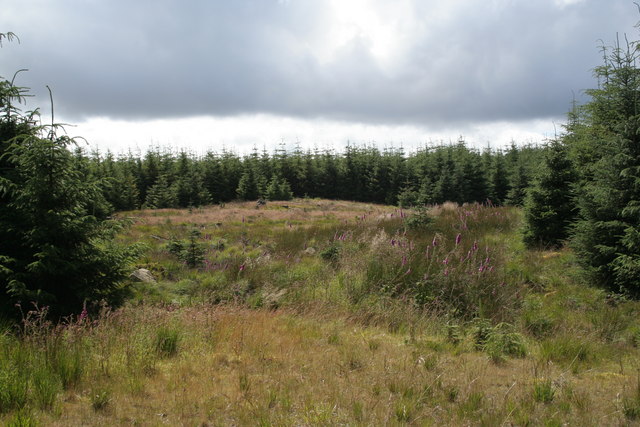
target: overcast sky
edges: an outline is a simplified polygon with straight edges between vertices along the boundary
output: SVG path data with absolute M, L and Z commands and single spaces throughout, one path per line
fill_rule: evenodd
M 272 148 L 279 144 L 341 148 L 348 142 L 403 146 L 410 149 L 426 143 L 455 140 L 461 135 L 472 145 L 540 142 L 560 131 L 573 97 L 583 101 L 582 90 L 596 86 L 591 69 L 601 64 L 600 44 L 613 44 L 617 32 L 635 40 L 640 13 L 630 0 L 193 0 L 0 0 L 0 32 L 12 31 L 20 37 L 20 43 L 4 42 L 0 51 L 0 75 L 9 79 L 17 69 L 30 69 L 17 77 L 17 84 L 30 87 L 36 97 L 29 100 L 27 108 L 41 107 L 44 121 L 50 114 L 46 84 L 54 92 L 56 120 L 78 125 L 67 132 L 83 136 L 102 150 L 144 149 L 151 144 L 191 148 L 197 151 L 226 148 L 244 152 L 254 146 Z

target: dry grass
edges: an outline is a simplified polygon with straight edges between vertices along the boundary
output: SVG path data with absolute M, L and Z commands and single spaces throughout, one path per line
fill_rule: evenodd
M 254 203 L 235 203 L 205 209 L 144 211 L 122 214 L 138 220 L 122 239 L 147 242 L 149 250 L 141 262 L 159 275 L 159 284 L 136 287 L 137 299 L 115 312 L 107 310 L 93 320 L 51 330 L 36 322 L 27 337 L 0 336 L 0 424 L 27 419 L 54 426 L 99 425 L 292 425 L 623 425 L 640 413 L 638 383 L 640 332 L 640 305 L 634 301 L 614 300 L 580 282 L 571 251 L 526 251 L 518 234 L 518 209 L 446 205 L 429 210 L 434 220 L 420 229 L 404 229 L 405 212 L 389 207 L 345 202 L 299 199 L 284 204 L 270 203 L 256 211 Z M 166 248 L 167 238 L 184 238 L 195 224 L 201 229 L 208 263 L 191 269 L 170 256 Z M 30 390 L 24 410 L 3 409 L 3 382 L 17 365 L 32 388 L 52 383 L 40 395 Z M 82 368 L 68 385 L 60 385 L 46 353 L 53 348 L 72 365 L 77 354 Z
M 121 216 L 143 221 L 150 225 L 170 222 L 176 224 L 187 221 L 191 224 L 203 225 L 208 224 L 225 224 L 241 222 L 243 219 L 248 222 L 271 221 L 305 222 L 322 218 L 328 218 L 339 221 L 350 221 L 363 215 L 374 217 L 384 216 L 393 213 L 396 209 L 389 206 L 342 201 L 335 201 L 315 199 L 296 199 L 288 202 L 269 202 L 265 205 L 258 208 L 255 202 L 233 202 L 217 206 L 195 209 L 189 211 L 182 209 L 169 209 L 147 210 L 121 213 Z
M 107 349 L 93 349 L 94 364 L 80 384 L 65 393 L 55 411 L 39 413 L 43 425 L 60 426 L 93 425 L 408 425 L 525 424 L 540 424 L 555 419 L 582 425 L 615 425 L 622 421 L 617 394 L 631 383 L 636 374 L 630 360 L 618 366 L 604 366 L 576 376 L 553 365 L 539 366 L 534 358 L 514 359 L 500 365 L 493 364 L 485 354 L 451 346 L 443 336 L 391 334 L 382 329 L 358 326 L 340 317 L 330 320 L 288 313 L 223 306 L 200 306 L 176 310 L 164 307 L 131 307 L 117 312 L 86 333 L 94 339 L 110 343 Z M 139 335 L 166 323 L 178 327 L 182 335 L 178 356 L 154 360 L 154 369 L 146 372 L 126 361 L 127 349 Z M 556 395 L 552 402 L 540 403 L 533 398 L 534 384 L 542 377 L 550 379 Z M 98 409 L 93 406 L 94 394 L 108 390 L 108 404 Z M 100 370 L 99 357 L 107 357 L 108 371 Z

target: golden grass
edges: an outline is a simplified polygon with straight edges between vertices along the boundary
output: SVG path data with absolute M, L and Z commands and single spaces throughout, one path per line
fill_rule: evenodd
M 567 250 L 553 252 L 524 250 L 517 231 L 520 213 L 517 209 L 446 205 L 431 209 L 434 221 L 428 230 L 403 234 L 401 213 L 393 207 L 301 198 L 290 202 L 271 202 L 257 210 L 251 201 L 191 210 L 151 210 L 121 214 L 138 221 L 122 238 L 151 243 L 147 263 L 172 270 L 148 292 L 179 287 L 181 281 L 209 283 L 204 291 L 220 293 L 252 283 L 257 288 L 242 305 L 227 304 L 153 305 L 148 302 L 105 313 L 91 325 L 74 326 L 89 355 L 81 381 L 60 394 L 52 410 L 30 409 L 42 425 L 63 426 L 141 425 L 198 425 L 203 426 L 258 425 L 291 426 L 348 425 L 622 425 L 633 420 L 623 415 L 624 399 L 636 389 L 640 364 L 637 346 L 640 341 L 639 306 L 634 300 L 609 304 L 603 292 L 584 286 L 575 274 L 573 255 Z M 409 295 L 386 293 L 366 281 L 366 273 L 373 263 L 397 266 L 406 254 L 420 254 L 407 257 L 417 271 L 425 262 L 424 248 L 412 249 L 412 245 L 426 242 L 432 261 L 441 267 L 443 256 L 470 246 L 475 238 L 503 272 L 494 285 L 512 284 L 525 294 L 507 311 L 514 330 L 525 342 L 527 353 L 523 358 L 505 356 L 493 357 L 475 347 L 473 319 L 462 320 L 444 310 L 418 307 Z M 226 249 L 217 249 L 208 256 L 215 261 L 247 265 L 242 274 L 188 269 L 170 258 L 156 234 L 179 235 L 187 230 L 186 224 L 202 225 L 212 242 L 225 241 Z M 328 262 L 319 254 L 337 232 L 348 235 L 337 263 Z M 278 293 L 281 297 L 278 310 L 248 309 L 252 297 Z M 159 334 L 177 333 L 177 355 L 156 352 Z M 0 415 L 0 425 L 10 422 L 15 413 Z M 449 327 L 459 328 L 459 337 L 448 336 Z M 433 235 L 438 238 L 438 257 L 432 243 Z M 460 247 L 453 241 L 459 232 L 463 239 Z M 392 273 L 379 280 L 398 279 Z
M 183 222 L 200 225 L 209 224 L 227 224 L 244 220 L 254 222 L 266 220 L 271 221 L 290 221 L 294 222 L 308 221 L 321 218 L 331 218 L 339 221 L 352 220 L 357 216 L 367 215 L 371 217 L 379 217 L 393 213 L 396 209 L 389 206 L 342 201 L 336 201 L 316 199 L 297 199 L 287 202 L 270 202 L 256 209 L 256 202 L 232 202 L 217 206 L 210 206 L 189 211 L 182 209 L 168 209 L 146 210 L 120 213 L 120 216 L 142 221 L 150 225 L 170 222 L 176 224 Z
M 462 345 L 454 347 L 439 335 L 392 334 L 376 327 L 361 327 L 338 316 L 333 319 L 301 316 L 284 311 L 249 310 L 231 306 L 199 306 L 175 310 L 164 307 L 127 307 L 89 333 L 96 339 L 112 343 L 106 350 L 110 366 L 107 374 L 94 365 L 80 385 L 66 393 L 54 413 L 39 413 L 43 426 L 156 425 L 465 425 L 484 422 L 490 425 L 533 423 L 540 424 L 556 418 L 579 425 L 614 425 L 621 422 L 618 394 L 635 381 L 637 361 L 623 360 L 619 365 L 605 366 L 575 375 L 552 364 L 541 366 L 535 357 L 508 360 L 505 364 L 495 365 L 483 354 Z M 157 360 L 152 372 L 132 371 L 125 358 L 126 348 L 138 333 L 151 330 L 159 324 L 176 324 L 182 335 L 177 357 Z M 540 378 L 550 379 L 556 392 L 553 402 L 545 404 L 533 400 L 533 385 Z M 106 389 L 111 397 L 103 409 L 93 409 L 91 396 Z

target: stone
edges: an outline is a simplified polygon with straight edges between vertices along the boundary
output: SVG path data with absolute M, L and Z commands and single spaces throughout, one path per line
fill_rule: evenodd
M 130 278 L 131 279 L 138 282 L 151 283 L 155 283 L 156 281 L 152 273 L 148 270 L 143 268 L 139 268 L 131 273 Z

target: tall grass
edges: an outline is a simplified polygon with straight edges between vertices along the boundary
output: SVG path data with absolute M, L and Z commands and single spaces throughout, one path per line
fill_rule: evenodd
M 181 211 L 168 211 L 139 223 L 123 239 L 144 240 L 150 249 L 139 263 L 156 273 L 157 284 L 136 284 L 134 299 L 118 311 L 106 308 L 53 325 L 47 321 L 45 309 L 27 311 L 21 327 L 0 333 L 0 424 L 95 425 L 105 424 L 270 425 L 421 425 L 588 424 L 595 419 L 602 424 L 622 424 L 638 417 L 637 393 L 627 391 L 635 373 L 640 312 L 637 302 L 611 299 L 606 294 L 583 286 L 574 272 L 570 252 L 527 251 L 517 235 L 521 216 L 517 209 L 452 204 L 418 212 L 337 202 L 295 201 L 285 210 L 231 204 L 181 217 Z M 203 264 L 187 265 L 168 251 L 167 241 L 187 239 L 194 226 L 201 232 L 193 244 L 204 249 Z M 422 215 L 417 226 L 411 215 Z

